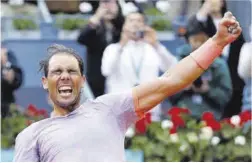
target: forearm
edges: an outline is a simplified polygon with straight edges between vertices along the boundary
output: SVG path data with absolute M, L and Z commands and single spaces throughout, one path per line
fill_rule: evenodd
M 175 92 L 170 92 L 168 95 L 176 93 L 178 91 L 194 81 L 195 80 L 208 68 L 221 53 L 224 46 L 223 44 L 214 38 L 210 38 L 210 39 L 206 41 L 203 45 L 193 52 L 188 56 L 183 59 L 175 66 L 170 70 L 167 71 L 162 77 L 174 79 L 168 82 L 175 86 L 173 87 L 176 88 Z M 176 82 L 172 83 L 173 80 Z M 168 85 L 170 84 L 165 84 Z
M 205 70 L 200 67 L 197 64 L 190 55 L 179 62 L 177 65 L 170 69 L 157 79 L 153 81 L 148 83 L 142 84 L 134 88 L 133 87 L 135 95 L 138 99 L 137 98 L 138 103 L 136 107 L 136 111 L 142 112 L 138 114 L 141 114 L 145 112 L 146 112 L 161 102 L 166 98 L 180 91 L 200 76 L 204 71 Z M 148 94 L 148 96 L 145 95 Z
M 183 59 L 174 66 L 167 71 L 158 79 L 146 84 L 142 84 L 134 89 L 139 101 L 138 110 L 143 111 L 147 111 L 162 101 L 166 98 L 180 91 L 190 84 L 195 80 L 203 73 L 205 69 L 207 69 L 217 56 L 218 57 L 221 53 L 221 49 L 217 46 L 216 41 L 210 40 L 204 44 L 198 49 L 193 52 L 188 56 Z
M 165 72 L 162 76 L 163 80 L 165 80 L 165 81 L 164 85 L 168 86 L 164 88 L 163 87 L 164 91 L 168 90 L 166 96 L 169 96 L 174 94 L 185 88 L 186 86 L 190 84 L 200 76 L 204 71 L 204 69 L 200 67 L 190 55 L 183 59 L 175 66 L 169 70 Z M 168 82 L 170 84 L 165 84 Z M 172 90 L 171 88 L 172 86 Z

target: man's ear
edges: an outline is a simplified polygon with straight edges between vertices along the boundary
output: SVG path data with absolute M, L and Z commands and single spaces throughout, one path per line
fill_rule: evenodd
M 43 88 L 46 90 L 48 90 L 48 83 L 47 78 L 43 76 L 42 79 Z

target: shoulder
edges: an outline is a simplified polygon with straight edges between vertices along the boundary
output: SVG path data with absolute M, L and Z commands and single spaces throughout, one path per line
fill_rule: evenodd
M 36 129 L 36 126 L 38 125 L 32 124 L 26 128 L 19 133 L 16 138 L 16 145 L 18 145 L 28 143 L 32 141 L 33 139 L 34 141 L 34 133 Z
M 52 120 L 52 118 L 49 118 L 33 123 L 29 126 L 23 130 L 18 134 L 16 138 L 16 142 L 27 142 L 34 141 L 37 137 L 38 133 L 39 133 L 44 129 L 47 124 L 50 125 L 50 123 Z
M 106 107 L 110 107 L 109 108 L 122 106 L 128 103 L 130 103 L 134 100 L 133 97 L 133 93 L 131 89 L 130 91 L 126 91 L 117 93 L 111 93 L 100 96 L 90 102 L 94 103 L 92 104 L 97 104 L 102 105 Z

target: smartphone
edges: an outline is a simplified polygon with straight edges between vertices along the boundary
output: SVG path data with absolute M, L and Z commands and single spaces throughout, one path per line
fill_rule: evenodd
M 203 85 L 202 78 L 200 76 L 199 78 L 195 80 L 193 84 L 197 87 L 199 87 L 197 88 L 201 87 L 202 83 Z
M 143 31 L 138 31 L 135 33 L 137 38 L 144 38 L 144 36 L 145 32 Z

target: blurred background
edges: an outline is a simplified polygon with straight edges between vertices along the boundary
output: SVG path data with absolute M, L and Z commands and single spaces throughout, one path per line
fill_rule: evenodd
M 19 132 L 32 123 L 50 116 L 52 106 L 46 92 L 42 89 L 41 78 L 43 74 L 39 72 L 39 61 L 45 57 L 47 47 L 54 43 L 61 44 L 76 50 L 83 59 L 85 64 L 85 72 L 88 81 L 83 89 L 82 100 L 91 99 L 104 94 L 116 91 L 120 88 L 132 87 L 136 84 L 150 80 L 162 74 L 162 67 L 164 64 L 166 69 L 171 67 L 184 57 L 197 48 L 216 32 L 217 24 L 225 11 L 231 11 L 238 20 L 243 30 L 242 34 L 239 39 L 225 48 L 222 55 L 214 63 L 208 71 L 186 89 L 169 98 L 129 129 L 126 134 L 125 147 L 127 161 L 141 162 L 148 161 L 251 161 L 251 47 L 252 0 L 246 0 L 146 0 L 103 0 L 99 1 L 85 0 L 1 0 L 1 129 L 1 161 L 12 161 L 15 138 Z M 127 35 L 126 26 L 132 26 L 134 36 L 128 37 L 123 53 L 126 59 L 119 62 L 125 66 L 119 67 L 125 76 L 114 80 L 116 70 L 109 70 L 115 73 L 109 73 L 107 68 L 112 62 L 114 53 L 104 49 L 116 49 L 122 41 L 122 36 Z M 145 44 L 148 32 L 137 28 L 139 22 L 152 28 L 157 39 L 158 48 Z M 131 13 L 139 13 L 144 16 L 144 21 L 133 17 Z M 146 64 L 142 64 L 137 53 L 142 58 L 146 57 Z M 136 53 L 131 57 L 127 57 L 132 55 L 132 49 Z M 143 51 L 150 48 L 150 52 Z M 130 64 L 132 59 L 135 64 Z M 127 81 L 132 79 L 132 83 Z

